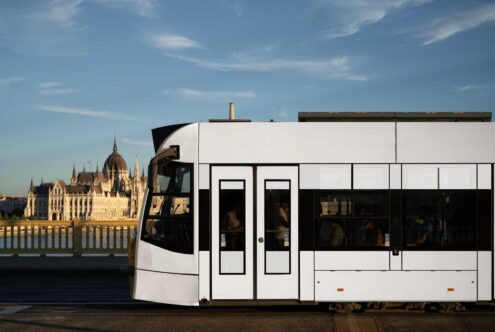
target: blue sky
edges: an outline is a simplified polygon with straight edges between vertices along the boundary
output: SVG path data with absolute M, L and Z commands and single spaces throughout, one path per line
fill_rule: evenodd
M 258 1 L 231 0 L 191 1 L 115 0 L 13 1 L 0 0 L 0 122 L 2 126 L 0 164 L 0 192 L 25 195 L 32 175 L 35 182 L 69 179 L 73 162 L 80 171 L 83 164 L 94 169 L 97 161 L 102 164 L 111 150 L 115 134 L 121 152 L 131 167 L 137 154 L 142 165 L 147 164 L 153 153 L 149 129 L 173 123 L 202 121 L 227 116 L 229 100 L 235 102 L 237 116 L 257 120 L 296 121 L 298 111 L 493 111 L 495 86 L 495 5 L 494 1 L 412 0 L 356 0 Z

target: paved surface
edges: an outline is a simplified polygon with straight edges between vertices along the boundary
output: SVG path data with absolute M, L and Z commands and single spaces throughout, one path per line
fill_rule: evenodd
M 150 307 L 133 305 L 114 306 L 11 306 L 0 308 L 0 331 L 36 331 L 40 330 L 63 331 L 217 331 L 249 331 L 253 330 L 282 331 L 439 331 L 493 331 L 495 324 L 495 316 L 493 312 L 478 312 L 439 314 L 429 314 L 413 312 L 386 312 L 355 314 L 333 314 L 319 311 L 314 308 L 295 307 L 225 308 L 186 308 L 167 306 L 154 306 Z
M 31 262 L 33 266 L 24 269 L 19 268 L 13 273 L 5 270 L 6 263 L 0 260 L 0 331 L 187 331 L 205 330 L 238 331 L 262 330 L 279 331 L 450 331 L 491 331 L 495 329 L 495 307 L 486 306 L 469 308 L 466 312 L 441 314 L 429 314 L 418 311 L 395 310 L 379 311 L 369 311 L 363 314 L 336 314 L 324 311 L 318 306 L 232 307 L 180 307 L 133 301 L 129 296 L 128 280 L 121 266 L 125 266 L 125 260 L 120 259 L 109 261 L 113 267 L 95 271 L 90 259 L 77 261 L 64 266 L 61 260 L 55 261 L 57 269 L 51 270 L 36 268 L 36 261 Z

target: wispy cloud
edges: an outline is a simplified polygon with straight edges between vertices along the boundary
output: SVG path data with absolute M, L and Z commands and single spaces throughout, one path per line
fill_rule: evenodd
M 28 13 L 27 18 L 42 23 L 55 24 L 61 27 L 70 27 L 75 24 L 74 17 L 79 13 L 82 0 L 52 0 L 42 7 L 40 12 L 29 14 Z
M 351 71 L 350 59 L 346 56 L 341 56 L 324 59 L 281 59 L 283 58 L 266 59 L 241 58 L 231 62 L 221 62 L 205 60 L 168 53 L 167 55 L 174 58 L 192 63 L 200 67 L 221 71 L 252 71 L 259 72 L 282 71 L 290 71 L 299 72 L 329 79 L 338 79 L 364 81 L 367 79 L 365 76 L 353 74 Z
M 231 7 L 235 14 L 239 17 L 243 15 L 243 8 L 240 0 L 232 0 L 231 3 Z
M 84 29 L 77 23 L 76 19 L 82 10 L 83 0 L 54 0 L 50 1 L 36 1 L 32 2 L 16 1 L 10 6 L 5 6 L 0 8 L 0 45 L 4 46 L 15 52 L 32 54 L 54 56 L 79 56 L 85 54 L 80 38 Z
M 0 86 L 7 86 L 24 81 L 26 79 L 23 77 L 6 77 L 4 78 L 0 78 Z
M 327 38 L 336 38 L 349 36 L 358 32 L 363 28 L 372 24 L 380 21 L 388 15 L 404 7 L 421 5 L 433 1 L 431 0 L 374 0 L 370 1 L 356 0 L 316 0 L 316 3 L 319 8 L 322 8 L 331 15 L 331 19 L 332 25 L 337 25 L 323 32 L 323 36 Z
M 128 138 L 123 138 L 122 141 L 123 143 L 131 145 L 146 146 L 153 146 L 152 142 L 148 141 L 136 140 Z
M 230 99 L 245 98 L 252 99 L 257 97 L 256 92 L 247 90 L 248 91 L 210 91 L 198 90 L 186 88 L 178 88 L 180 89 L 169 90 L 165 90 L 163 94 L 172 95 L 177 95 L 184 98 L 189 99 L 207 100 L 211 101 L 215 100 L 224 101 Z
M 454 89 L 455 92 L 460 92 L 479 91 L 485 91 L 494 88 L 494 85 L 492 84 L 467 84 L 465 85 L 455 86 Z
M 64 84 L 63 83 L 57 82 L 44 82 L 37 84 L 37 88 L 41 89 L 45 89 L 56 88 L 60 87 Z
M 36 85 L 36 89 L 40 95 L 45 96 L 49 96 L 62 95 L 78 93 L 81 91 L 80 89 L 68 88 L 62 83 L 58 82 L 44 82 Z
M 116 120 L 133 121 L 139 122 L 146 121 L 146 119 L 131 117 L 122 114 L 106 111 L 99 111 L 91 110 L 84 108 L 78 108 L 59 106 L 37 105 L 39 106 L 35 106 L 42 111 L 46 112 L 59 113 L 82 116 L 101 118 L 107 118 Z
M 157 0 L 92 0 L 100 3 L 117 7 L 125 7 L 129 8 L 134 11 L 141 16 L 152 17 L 156 15 L 156 6 Z
M 417 28 L 411 30 L 411 32 L 419 38 L 423 40 L 423 45 L 429 45 L 444 40 L 462 32 L 474 29 L 485 23 L 495 21 L 495 3 L 491 3 L 478 6 L 469 10 L 461 10 L 453 11 L 424 24 Z
M 190 48 L 194 48 L 199 49 L 203 48 L 200 43 L 186 37 L 174 34 L 164 34 L 160 35 L 153 35 L 147 38 L 152 46 L 158 48 L 168 50 L 177 50 Z

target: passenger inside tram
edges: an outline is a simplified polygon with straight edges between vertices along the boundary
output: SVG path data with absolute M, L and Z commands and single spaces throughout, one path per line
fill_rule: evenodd
M 414 226 L 416 230 L 414 233 L 416 234 L 415 245 L 420 246 L 428 244 L 433 242 L 433 238 L 435 229 L 435 223 L 432 217 L 431 210 L 430 206 L 424 205 L 419 207 L 419 215 L 415 222 Z
M 275 216 L 274 221 L 274 227 L 279 230 L 276 234 L 277 244 L 278 249 L 281 249 L 290 245 L 288 239 L 289 235 L 290 219 L 290 210 L 289 197 L 285 195 L 280 197 L 280 203 Z
M 322 220 L 319 233 L 319 246 L 324 247 L 340 247 L 344 246 L 345 240 L 345 233 L 343 229 L 337 221 L 333 220 Z
M 382 230 L 375 221 L 365 221 L 361 223 L 360 227 L 357 231 L 352 238 L 355 240 L 354 243 L 357 247 L 367 247 L 384 246 L 385 244 L 384 235 Z
M 244 208 L 244 198 L 242 190 L 222 190 L 221 195 L 221 208 L 223 215 L 221 222 L 220 228 L 220 244 L 222 250 L 240 251 L 244 250 L 245 225 Z

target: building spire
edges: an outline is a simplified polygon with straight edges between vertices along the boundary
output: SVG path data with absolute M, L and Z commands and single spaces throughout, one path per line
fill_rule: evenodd
M 83 173 L 87 172 L 86 171 L 85 166 L 86 162 L 83 162 Z
M 116 141 L 116 136 L 114 136 L 114 139 L 113 152 L 117 152 L 118 150 L 117 144 Z
M 137 155 L 136 156 L 134 170 L 134 177 L 136 180 L 140 177 L 139 170 L 139 165 Z
M 96 174 L 100 173 L 99 172 L 99 165 L 97 160 L 96 165 Z
M 33 191 L 34 187 L 33 181 L 33 177 L 31 177 L 30 187 L 30 191 Z
M 41 179 L 40 185 L 42 186 L 44 183 L 42 176 Z
M 73 166 L 72 175 L 71 179 L 74 180 L 77 178 L 76 168 L 75 167 L 75 163 L 73 163 Z

